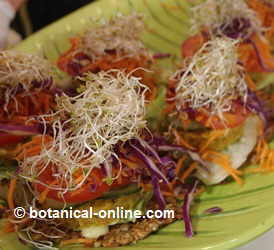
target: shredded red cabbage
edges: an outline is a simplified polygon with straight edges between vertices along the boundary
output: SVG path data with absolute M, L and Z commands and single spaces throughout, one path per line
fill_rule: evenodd
M 248 94 L 246 103 L 246 107 L 252 112 L 256 114 L 260 117 L 264 124 L 265 130 L 268 126 L 268 117 L 267 113 L 264 108 L 261 101 L 259 99 L 255 93 L 250 90 L 248 90 Z
M 175 145 L 160 145 L 162 146 L 158 146 L 158 150 L 161 151 L 170 151 L 170 152 L 174 151 L 178 151 L 183 153 L 187 153 L 194 161 L 198 162 L 203 166 L 207 167 L 209 165 L 203 160 L 202 160 L 198 153 L 195 152 L 187 149 L 181 146 Z
M 249 29 L 251 28 L 251 24 L 249 20 L 245 18 L 234 18 L 230 24 L 225 24 L 221 25 L 220 29 L 224 35 L 232 39 L 238 39 L 243 38 L 241 39 L 246 39 L 249 34 L 250 34 Z
M 198 183 L 198 181 L 195 181 L 192 186 L 190 186 L 185 194 L 184 199 L 184 203 L 182 209 L 182 216 L 184 221 L 185 227 L 185 234 L 187 238 L 193 237 L 194 234 L 193 229 L 190 213 L 190 207 L 193 200 L 193 195 L 196 190 Z
M 136 146 L 132 144 L 130 144 L 133 149 L 135 149 L 135 150 L 137 154 L 143 161 L 149 169 L 151 172 L 153 177 L 155 175 L 159 180 L 163 180 L 166 184 L 169 183 L 169 182 L 166 177 L 157 166 L 153 160 L 152 158 L 147 155 L 140 149 Z
M 54 83 L 52 78 L 50 78 L 42 81 L 38 81 L 36 80 L 32 81 L 32 83 L 31 83 L 34 88 L 47 89 L 52 89 L 54 87 Z
M 205 214 L 217 214 L 222 212 L 224 210 L 222 208 L 218 207 L 212 207 L 204 211 Z
M 163 210 L 164 210 L 166 206 L 166 202 L 161 192 L 160 185 L 159 180 L 160 182 L 159 178 L 157 178 L 154 174 L 152 177 L 152 183 L 154 190 L 154 196 L 157 201 L 158 204 L 160 209 Z

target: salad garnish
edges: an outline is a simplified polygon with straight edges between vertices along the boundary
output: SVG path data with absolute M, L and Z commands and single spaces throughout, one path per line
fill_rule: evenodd
M 228 38 L 216 38 L 205 43 L 201 49 L 188 61 L 186 61 L 182 69 L 176 72 L 172 79 L 177 82 L 175 90 L 175 100 L 177 109 L 180 109 L 187 104 L 187 107 L 191 109 L 208 108 L 212 114 L 221 117 L 223 113 L 231 110 L 233 101 L 240 98 L 244 103 L 247 97 L 247 85 L 244 77 L 244 70 L 241 64 L 238 63 L 237 47 L 238 41 L 232 40 Z

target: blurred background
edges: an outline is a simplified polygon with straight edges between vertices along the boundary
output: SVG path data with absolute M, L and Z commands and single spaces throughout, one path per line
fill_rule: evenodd
M 95 0 L 55 0 L 57 1 L 49 0 L 0 0 L 0 50 L 13 47 L 15 45 L 23 39 L 42 28 L 51 23 L 76 10 L 94 1 Z
M 24 0 L 18 9 L 16 16 L 11 25 L 11 27 L 21 34 L 24 38 L 25 37 L 51 23 L 67 14 L 68 14 L 89 3 L 94 0 L 32 0 Z M 20 2 L 21 0 L 17 0 Z M 11 1 L 17 1 L 13 0 Z

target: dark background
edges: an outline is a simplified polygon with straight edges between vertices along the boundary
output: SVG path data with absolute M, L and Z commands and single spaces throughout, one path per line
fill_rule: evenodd
M 34 32 L 57 20 L 65 15 L 70 13 L 89 3 L 93 2 L 93 0 L 28 0 L 27 5 L 27 9 L 30 19 L 32 26 Z M 12 24 L 12 27 L 25 37 L 24 30 L 18 14 Z
M 35 31 L 39 29 L 69 13 L 93 1 L 91 0 L 30 0 L 28 3 L 28 10 L 33 26 L 34 31 Z

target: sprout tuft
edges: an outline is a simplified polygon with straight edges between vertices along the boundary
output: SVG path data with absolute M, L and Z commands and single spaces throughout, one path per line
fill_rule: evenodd
M 75 97 L 71 97 L 64 95 L 56 98 L 57 106 L 57 112 L 49 116 L 41 116 L 45 123 L 48 118 L 53 129 L 53 139 L 50 145 L 44 145 L 40 154 L 32 157 L 26 158 L 21 165 L 24 170 L 26 178 L 30 178 L 37 174 L 37 165 L 43 166 L 43 169 L 50 165 L 58 167 L 56 177 L 60 179 L 60 183 L 66 183 L 66 188 L 72 190 L 78 188 L 85 182 L 85 177 L 82 182 L 75 186 L 73 182 L 73 173 L 81 168 L 86 178 L 95 167 L 99 168 L 103 166 L 106 168 L 106 172 L 111 174 L 112 161 L 112 157 L 116 157 L 114 152 L 114 148 L 118 143 L 122 143 L 133 138 L 138 138 L 141 131 L 146 127 L 145 114 L 145 93 L 147 88 L 139 82 L 140 79 L 126 74 L 117 70 L 108 72 L 101 72 L 97 74 L 88 73 L 84 76 L 78 79 L 85 84 L 79 90 L 80 94 Z
M 82 52 L 87 55 L 94 61 L 101 57 L 105 55 L 110 51 L 114 51 L 118 56 L 123 57 L 138 57 L 142 55 L 146 55 L 148 53 L 140 39 L 141 34 L 144 29 L 143 15 L 137 14 L 131 14 L 133 15 L 126 16 L 120 15 L 113 18 L 108 21 L 104 21 L 101 25 L 90 29 L 85 32 L 81 38 L 79 47 L 77 52 Z
M 247 94 L 247 85 L 244 76 L 244 72 L 242 66 L 238 64 L 237 45 L 238 41 L 233 40 L 226 38 L 216 38 L 204 44 L 202 48 L 188 61 L 185 61 L 185 67 L 177 72 L 175 74 L 171 79 L 177 81 L 176 94 L 175 98 L 178 109 L 185 104 L 194 109 L 202 108 L 206 108 L 210 110 L 212 114 L 216 114 L 221 117 L 223 112 L 231 111 L 232 101 L 241 98 L 245 101 Z
M 235 22 L 240 30 L 244 28 L 242 38 L 247 38 L 254 32 L 258 33 L 260 36 L 265 30 L 258 16 L 255 11 L 249 8 L 245 0 L 206 0 L 206 1 L 192 9 L 193 18 L 192 19 L 192 29 L 194 32 L 198 32 L 204 27 L 208 28 L 212 35 L 224 35 L 224 31 L 229 27 L 233 28 Z

